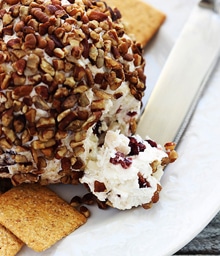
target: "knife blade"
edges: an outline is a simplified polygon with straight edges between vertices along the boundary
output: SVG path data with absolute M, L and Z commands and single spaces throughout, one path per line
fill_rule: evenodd
M 219 58 L 220 52 L 220 15 L 210 9 L 206 9 L 196 5 L 170 53 L 149 99 L 147 103 L 144 111 L 140 118 L 137 129 L 137 134 L 143 137 L 147 135 L 161 145 L 171 141 L 178 143 L 186 128 L 194 111 L 199 98 Z

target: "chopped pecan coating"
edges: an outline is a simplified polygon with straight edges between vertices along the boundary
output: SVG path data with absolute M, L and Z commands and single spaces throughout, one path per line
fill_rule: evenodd
M 122 100 L 127 95 L 119 90 L 121 85 L 126 83 L 132 97 L 140 101 L 145 89 L 144 62 L 140 46 L 127 37 L 120 19 L 121 15 L 117 9 L 113 10 L 101 1 L 70 1 L 62 5 L 62 1 L 54 0 L 45 1 L 15 0 L 2 0 L 1 4 L 0 17 L 0 100 L 0 151 L 14 161 L 13 165 L 5 167 L 14 185 L 28 181 L 46 183 L 51 181 L 42 180 L 52 162 L 57 160 L 59 167 L 54 182 L 77 183 L 85 167 L 83 161 L 80 157 L 84 151 L 83 142 L 86 138 L 87 129 L 94 127 L 107 110 L 110 101 Z M 134 127 L 134 117 L 129 117 L 128 127 Z M 22 152 L 18 154 L 18 147 L 23 147 Z M 110 121 L 106 121 L 106 126 L 110 125 Z

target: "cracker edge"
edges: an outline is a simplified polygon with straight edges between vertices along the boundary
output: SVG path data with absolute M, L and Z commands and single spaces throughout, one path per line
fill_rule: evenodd
M 39 239 L 34 241 L 33 243 L 30 242 L 31 238 L 32 237 L 27 237 L 25 238 L 22 232 L 22 235 L 19 234 L 21 227 L 17 227 L 9 221 L 11 216 L 3 216 L 5 215 L 0 212 L 0 223 L 4 226 L 17 237 L 22 241 L 30 248 L 37 252 L 41 252 L 46 250 L 47 249 L 48 249 L 53 245 L 67 236 L 77 229 L 82 225 L 85 224 L 86 220 L 85 216 L 80 213 L 75 209 L 71 206 L 64 200 L 60 197 L 53 191 L 47 187 L 39 185 L 40 184 L 23 184 L 16 187 L 15 187 L 5 193 L 0 198 L 0 205 L 6 201 L 10 201 L 11 193 L 13 193 L 12 196 L 15 195 L 15 192 L 20 190 L 22 195 L 22 191 L 33 190 L 34 186 L 37 191 L 41 190 L 41 188 L 49 195 L 55 196 L 58 201 L 58 202 L 62 202 L 67 210 L 68 214 L 71 210 L 72 215 L 75 212 L 77 216 L 75 220 L 70 223 L 71 227 L 64 231 L 63 228 L 61 233 L 60 229 L 55 231 L 59 233 L 54 240 L 54 237 L 52 242 L 47 239 L 46 240 L 46 245 L 43 243 L 39 245 Z M 29 230 L 32 228 L 33 231 L 33 223 L 30 223 L 30 225 L 25 227 L 25 230 Z M 43 220 L 43 223 L 37 223 L 40 227 L 45 224 Z M 23 201 L 25 197 L 21 199 L 21 203 L 23 206 Z M 40 191 L 41 196 L 42 195 L 43 191 Z M 8 209 L 6 206 L 6 211 L 8 211 Z M 12 205 L 9 207 L 13 207 L 13 203 Z M 57 217 L 55 221 L 58 221 Z M 21 208 L 22 210 L 26 208 Z M 42 235 L 40 238 L 42 239 Z M 62 235 L 59 234 L 62 233 Z M 0 210 L 1 211 L 1 207 Z

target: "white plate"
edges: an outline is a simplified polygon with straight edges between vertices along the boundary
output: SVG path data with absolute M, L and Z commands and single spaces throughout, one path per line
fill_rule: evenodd
M 177 149 L 179 154 L 179 160 L 167 168 L 162 180 L 163 189 L 160 197 L 160 201 L 149 210 L 140 208 L 129 211 L 120 211 L 113 209 L 103 211 L 94 207 L 90 208 L 92 215 L 86 224 L 48 250 L 42 253 L 36 253 L 26 247 L 17 255 L 22 256 L 66 256 L 70 255 L 85 256 L 104 256 L 108 255 L 115 256 L 143 255 L 160 256 L 171 255 L 186 244 L 204 228 L 220 209 L 220 173 L 218 165 L 220 142 L 219 132 L 220 122 L 220 103 L 219 99 L 220 91 L 220 65 L 218 65 L 200 102 L 185 134 Z M 166 11 L 168 19 L 146 51 L 147 62 L 146 73 L 148 77 L 148 97 L 172 46 L 196 1 L 189 1 L 181 0 L 177 1 L 149 0 L 154 6 Z M 86 192 L 80 187 L 65 185 L 51 186 L 63 197 L 68 200 L 76 194 L 82 194 Z

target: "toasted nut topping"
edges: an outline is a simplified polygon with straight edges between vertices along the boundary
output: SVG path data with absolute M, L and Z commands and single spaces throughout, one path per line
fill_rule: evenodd
M 12 145 L 12 144 L 9 143 L 6 139 L 7 138 L 1 138 L 0 140 L 1 148 L 5 150 L 10 149 L 11 149 Z
M 101 182 L 97 181 L 95 181 L 94 184 L 94 192 L 104 192 L 106 189 L 105 184 Z
M 24 49 L 34 49 L 36 48 L 37 40 L 34 34 L 27 34 L 25 38 L 24 47 Z
M 5 3 L 0 3 L 0 114 L 0 154 L 4 156 L 9 150 L 15 165 L 11 170 L 13 184 L 17 185 L 23 182 L 40 182 L 44 185 L 52 181 L 44 180 L 47 175 L 47 171 L 51 169 L 51 163 L 56 157 L 57 169 L 53 170 L 55 182 L 78 184 L 85 168 L 85 164 L 81 156 L 85 151 L 84 142 L 90 128 L 97 137 L 101 146 L 103 137 L 107 129 L 114 123 L 120 128 L 119 115 L 109 115 L 108 107 L 112 102 L 114 106 L 118 106 L 117 113 L 125 110 L 128 106 L 123 106 L 125 97 L 138 101 L 142 99 L 145 88 L 144 62 L 140 46 L 124 35 L 124 27 L 120 20 L 121 16 L 117 9 L 113 10 L 101 1 L 78 1 L 70 0 L 69 4 L 62 5 L 60 0 L 45 1 L 41 0 L 5 0 L 9 7 Z M 127 116 L 122 125 L 127 133 L 134 132 L 136 128 L 136 116 Z M 167 150 L 168 157 L 163 159 L 163 165 L 176 159 L 174 148 L 168 145 Z M 102 190 L 99 185 L 96 190 Z M 5 172 L 10 173 L 6 167 Z
M 20 2 L 19 0 L 5 0 L 7 4 L 12 5 L 14 5 Z
M 56 143 L 57 142 L 53 139 L 51 139 L 47 141 L 41 141 L 37 140 L 32 142 L 33 149 L 43 149 L 51 147 L 55 145 Z
M 2 73 L 1 75 L 0 73 L 0 83 L 1 89 L 6 89 L 8 86 L 11 78 L 9 74 Z
M 51 64 L 49 64 L 46 60 L 42 59 L 40 65 L 41 69 L 46 73 L 51 74 L 49 75 L 54 76 L 55 75 L 55 71 Z
M 91 105 L 91 110 L 94 111 L 104 110 L 105 108 L 105 100 L 96 100 L 92 102 Z
M 18 38 L 14 38 L 16 39 L 10 39 L 7 43 L 7 47 L 9 47 L 13 49 L 21 49 L 21 40 Z
M 28 56 L 27 63 L 28 64 L 26 64 L 29 69 L 34 73 L 37 73 L 39 62 L 40 64 L 40 60 L 39 56 L 38 56 L 35 54 L 31 54 Z
M 147 210 L 148 209 L 152 208 L 153 203 L 151 201 L 150 203 L 142 204 L 142 207 Z
M 36 96 L 33 97 L 33 102 L 36 107 L 43 110 L 48 111 L 50 108 L 46 101 L 41 97 L 36 95 Z
M 54 127 L 56 122 L 55 123 L 55 119 L 53 117 L 45 118 L 47 117 L 41 117 L 38 121 L 37 120 L 36 127 L 39 129 L 51 127 Z
M 5 13 L 2 18 L 3 27 L 4 26 L 6 26 L 12 22 L 13 18 L 9 13 Z
M 31 14 L 40 22 L 44 23 L 48 21 L 49 19 L 44 12 L 41 12 L 43 11 L 39 8 L 32 8 L 31 10 Z
M 176 146 L 177 145 L 173 142 L 167 142 L 164 146 L 166 150 L 167 151 L 174 150 Z
M 15 187 L 16 186 L 22 183 L 27 182 L 37 182 L 38 180 L 38 176 L 34 174 L 30 173 L 21 173 L 19 174 L 20 173 L 13 175 L 12 179 L 12 183 Z
M 70 204 L 70 205 L 74 207 L 78 207 L 81 203 L 82 201 L 80 197 L 79 196 L 75 196 L 71 199 Z
M 171 150 L 168 154 L 169 155 L 170 163 L 174 162 L 174 160 L 175 162 L 178 157 L 178 155 L 176 151 L 175 150 Z
M 14 62 L 12 66 L 13 66 L 13 67 L 16 71 L 18 74 L 19 75 L 23 75 L 24 73 L 24 71 L 26 67 L 26 60 L 22 59 L 17 60 L 19 61 Z
M 56 152 L 55 156 L 57 159 L 61 159 L 66 155 L 67 151 L 67 150 L 66 146 L 61 146 L 63 147 L 59 147 Z
M 93 10 L 95 11 L 92 10 L 88 15 L 89 20 L 95 20 L 99 22 L 103 21 L 108 18 L 107 14 L 97 11 Z
M 81 214 L 82 213 L 86 218 L 90 217 L 90 212 L 87 207 L 83 206 L 80 206 L 79 210 Z
M 95 202 L 95 198 L 93 194 L 92 193 L 89 193 L 85 194 L 82 198 L 82 203 L 88 205 L 93 205 Z
M 9 141 L 11 143 L 13 143 L 15 141 L 16 137 L 16 136 L 13 130 L 10 129 L 6 127 L 2 127 L 2 131 L 3 131 L 6 137 Z

